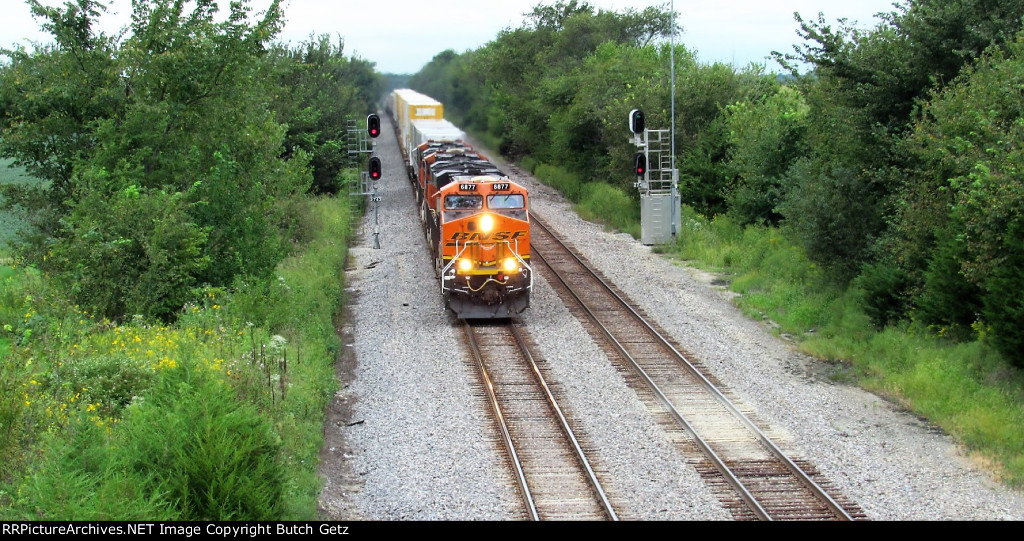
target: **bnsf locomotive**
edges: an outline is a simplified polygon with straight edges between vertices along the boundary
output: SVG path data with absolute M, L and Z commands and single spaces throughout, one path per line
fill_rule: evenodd
M 511 180 L 482 154 L 464 142 L 464 132 L 443 118 L 443 107 L 440 102 L 412 90 L 395 90 L 389 97 L 387 108 L 394 123 L 409 177 L 414 187 L 418 208 L 446 306 L 460 318 L 504 318 L 516 316 L 528 307 L 533 281 L 530 255 L 529 199 L 527 189 Z

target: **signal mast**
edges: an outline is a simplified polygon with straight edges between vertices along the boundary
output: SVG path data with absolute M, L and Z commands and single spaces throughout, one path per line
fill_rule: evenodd
M 374 207 L 374 249 L 380 249 L 378 205 L 382 199 L 377 194 L 378 182 L 382 177 L 382 166 L 380 158 L 376 154 L 376 139 L 381 133 L 381 121 L 379 115 L 372 113 L 366 117 L 366 127 L 365 131 L 356 127 L 354 120 L 349 120 L 349 155 L 370 154 L 366 170 L 360 172 L 359 185 L 358 191 L 353 191 L 351 195 L 366 195 Z
M 632 140 L 639 150 L 634 157 L 634 170 L 638 179 L 634 185 L 641 193 L 641 242 L 646 245 L 664 244 L 675 240 L 681 228 L 681 197 L 678 187 L 678 171 L 675 167 L 675 66 L 674 54 L 676 25 L 676 14 L 673 0 L 670 6 L 672 17 L 672 30 L 670 39 L 671 109 L 669 130 L 647 130 L 646 117 L 641 109 L 633 109 L 629 114 L 629 128 L 633 135 Z
M 681 227 L 681 216 L 680 211 L 681 199 L 678 189 L 678 170 L 674 168 L 674 154 L 671 147 L 671 130 L 651 130 L 647 128 L 645 114 L 639 109 L 633 109 L 629 114 L 629 127 L 632 134 L 632 142 L 639 148 L 634 157 L 634 172 L 638 178 L 634 185 L 641 193 L 641 242 L 646 245 L 664 244 L 674 241 Z

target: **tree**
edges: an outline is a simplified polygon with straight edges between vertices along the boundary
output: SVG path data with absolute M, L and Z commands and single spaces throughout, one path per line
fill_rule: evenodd
M 313 178 L 312 191 L 317 194 L 337 194 L 341 188 L 339 173 L 345 168 L 353 165 L 353 158 L 348 155 L 348 120 L 359 119 L 376 110 L 376 103 L 383 92 L 383 79 L 375 73 L 372 63 L 356 58 L 347 58 L 344 54 L 344 41 L 339 37 L 334 44 L 328 35 L 313 37 L 294 48 L 279 45 L 272 50 L 270 57 L 278 87 L 272 105 L 277 121 L 288 126 L 284 144 L 287 159 L 302 153 L 310 156 Z
M 753 65 L 742 71 L 725 64 L 698 65 L 691 53 L 681 64 L 677 64 L 676 101 L 676 142 L 681 194 L 684 203 L 709 216 L 726 212 L 733 176 L 727 162 L 731 147 L 726 119 L 727 106 L 734 103 L 761 99 L 778 85 L 773 78 L 763 75 L 760 66 Z
M 809 107 L 799 92 L 788 86 L 780 86 L 777 90 L 758 100 L 740 101 L 728 107 L 725 118 L 730 146 L 728 164 L 734 179 L 728 194 L 729 210 L 743 223 L 761 223 L 776 225 L 783 219 L 777 208 L 785 197 L 784 179 L 796 160 L 807 155 L 808 150 L 806 137 Z
M 911 133 L 916 108 L 951 80 L 990 44 L 1001 44 L 1020 28 L 1024 5 L 1014 0 L 912 0 L 895 11 L 881 15 L 881 22 L 869 31 L 862 31 L 842 20 L 835 29 L 822 16 L 810 21 L 796 15 L 805 43 L 796 47 L 796 55 L 775 55 L 797 75 L 794 59 L 812 66 L 811 74 L 798 79 L 809 106 L 807 162 L 790 175 L 794 186 L 781 208 L 787 224 L 799 231 L 813 257 L 825 265 L 838 264 L 846 269 L 839 274 L 850 277 L 860 263 L 896 257 L 890 252 L 906 232 L 894 229 L 908 172 L 918 167 L 910 156 L 900 150 L 900 142 Z M 927 256 L 895 261 L 911 278 L 910 283 L 918 283 L 927 265 Z M 928 250 L 935 246 L 935 238 L 918 237 Z M 835 246 L 834 240 L 850 238 L 854 246 Z M 817 196 L 831 192 L 837 195 L 830 201 Z M 818 197 L 816 202 L 797 200 L 804 196 Z
M 268 107 L 274 87 L 266 58 L 266 44 L 279 30 L 283 21 L 279 2 L 273 2 L 259 21 L 250 22 L 247 1 L 234 2 L 222 17 L 214 0 L 199 0 L 188 5 L 174 0 L 148 0 L 135 2 L 130 36 L 121 43 L 91 32 L 101 11 L 91 0 L 79 0 L 60 9 L 31 4 L 57 42 L 32 53 L 21 49 L 8 53 L 14 60 L 5 73 L 3 151 L 52 182 L 38 210 L 53 217 L 25 255 L 57 278 L 82 305 L 114 319 L 137 313 L 168 319 L 204 284 L 227 287 L 239 276 L 266 277 L 288 250 L 288 221 L 280 202 L 306 191 L 309 183 L 305 160 L 282 160 L 284 131 Z
M 2 71 L 3 82 L 0 86 L 0 156 L 14 159 L 14 164 L 25 167 L 30 174 L 48 182 L 47 187 L 38 189 L 36 194 L 8 193 L 15 202 L 28 203 L 36 213 L 44 211 L 38 202 L 55 205 L 58 214 L 40 225 L 48 233 L 53 231 L 57 217 L 72 196 L 74 167 L 76 160 L 95 149 L 96 140 L 91 134 L 95 121 L 113 116 L 124 107 L 127 90 L 119 74 L 116 58 L 117 38 L 95 31 L 96 20 L 106 9 L 96 0 L 77 0 L 66 4 L 65 9 L 45 6 L 35 0 L 29 0 L 29 5 L 34 16 L 43 20 L 41 27 L 54 35 L 56 42 L 30 51 L 21 46 L 14 49 L 0 49 L 0 54 L 11 61 Z
M 672 15 L 663 6 L 638 12 L 632 8 L 620 13 L 601 10 L 596 12 L 591 5 L 573 0 L 548 6 L 537 6 L 521 28 L 502 31 L 497 38 L 479 51 L 479 70 L 472 75 L 486 78 L 491 109 L 500 121 L 500 126 L 492 126 L 491 135 L 502 138 L 502 153 L 513 157 L 529 155 L 542 160 L 551 158 L 552 141 L 548 137 L 549 118 L 572 102 L 578 88 L 569 81 L 582 62 L 603 44 L 610 43 L 636 47 L 648 44 L 653 39 L 670 35 L 673 29 Z
M 1020 121 L 1024 112 L 1024 31 L 1004 47 L 992 46 L 977 62 L 925 105 L 905 148 L 915 157 L 918 168 L 909 182 L 900 217 L 901 230 L 917 234 L 910 238 L 930 237 L 941 240 L 940 250 L 928 250 L 929 243 L 902 243 L 906 259 L 928 259 L 931 263 L 920 305 L 947 308 L 928 312 L 933 315 L 945 312 L 948 319 L 937 323 L 959 323 L 979 317 L 978 313 L 964 314 L 943 301 L 943 292 L 952 289 L 980 291 L 984 320 L 993 327 L 996 343 L 1008 357 L 1024 363 L 1024 337 L 1018 332 L 1024 321 L 1019 299 L 1024 298 L 1024 286 L 1019 279 L 1024 273 L 1024 249 L 1021 244 L 1024 227 L 1024 186 L 1018 173 L 1024 168 L 1024 128 Z M 953 269 L 938 274 L 942 266 Z

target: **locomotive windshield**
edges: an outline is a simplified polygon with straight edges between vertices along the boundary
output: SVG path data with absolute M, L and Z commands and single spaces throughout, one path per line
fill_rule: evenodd
M 487 203 L 488 208 L 493 209 L 520 209 L 524 207 L 525 203 L 525 197 L 521 194 L 502 194 L 498 195 L 489 195 Z
M 444 204 L 445 208 L 451 210 L 478 210 L 482 208 L 483 204 L 483 197 L 480 195 L 470 195 L 454 194 L 452 195 L 446 195 Z

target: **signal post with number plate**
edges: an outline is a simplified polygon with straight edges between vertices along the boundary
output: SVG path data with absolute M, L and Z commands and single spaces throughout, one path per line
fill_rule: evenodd
M 381 133 L 381 124 L 380 117 L 376 114 L 372 113 L 367 116 L 365 131 L 354 128 L 354 121 L 350 121 L 349 135 L 351 144 L 350 145 L 349 154 L 359 156 L 363 154 L 370 154 L 365 170 L 360 172 L 359 185 L 359 190 L 352 192 L 352 195 L 365 195 L 373 205 L 375 226 L 374 235 L 374 249 L 380 249 L 380 239 L 378 205 L 382 200 L 377 194 L 377 183 L 382 177 L 382 164 L 380 158 L 376 154 L 376 139 Z

